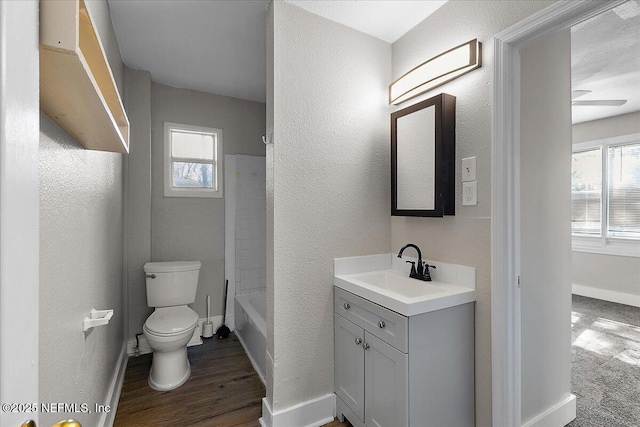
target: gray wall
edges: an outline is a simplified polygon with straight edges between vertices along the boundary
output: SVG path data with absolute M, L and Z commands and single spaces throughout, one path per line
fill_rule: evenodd
M 570 229 L 571 207 L 570 189 L 571 149 L 569 142 L 571 138 L 571 35 L 568 29 L 542 39 L 521 50 L 521 92 L 522 100 L 520 128 L 521 223 L 520 252 L 521 288 L 521 417 L 525 423 L 566 399 L 570 394 L 571 360 L 571 233 Z
M 41 113 L 39 166 L 40 180 L 40 337 L 39 395 L 41 402 L 79 402 L 106 404 L 107 392 L 115 371 L 123 341 L 123 214 L 123 154 L 85 150 Z M 122 94 L 122 63 L 110 19 L 106 0 L 91 0 L 88 4 L 119 88 Z M 114 309 L 114 315 L 108 326 L 100 326 L 83 334 L 82 321 L 92 309 Z M 40 413 L 40 424 L 49 425 L 69 417 L 77 418 L 84 425 L 97 425 L 101 414 L 96 413 L 88 414 Z
M 142 325 L 153 309 L 147 307 L 145 283 L 142 277 L 142 267 L 146 261 L 166 261 L 197 260 L 202 261 L 195 308 L 201 318 L 206 316 L 206 294 L 212 298 L 212 316 L 221 315 L 225 276 L 224 269 L 225 227 L 224 216 L 225 199 L 203 198 L 176 198 L 164 197 L 163 171 L 164 121 L 223 129 L 223 145 L 225 154 L 265 155 L 265 147 L 261 139 L 265 132 L 265 104 L 151 83 L 150 88 L 150 118 L 151 134 L 150 145 L 147 147 L 148 129 L 146 102 L 148 73 L 127 71 L 127 85 L 132 84 L 131 95 L 126 101 L 135 105 L 145 102 L 139 108 L 140 116 L 132 109 L 134 137 L 132 147 L 139 137 L 144 148 L 132 148 L 128 166 L 130 172 L 128 188 L 130 205 L 128 211 L 129 237 L 129 338 L 142 331 Z M 142 230 L 134 230 L 139 225 Z
M 125 250 L 126 262 L 126 295 L 128 315 L 126 333 L 127 338 L 134 338 L 136 333 L 142 332 L 141 327 L 149 313 L 146 304 L 145 279 L 143 273 L 143 265 L 151 259 L 151 94 L 151 76 L 149 72 L 134 70 L 125 67 L 125 93 L 124 102 L 130 123 L 130 153 L 125 159 L 126 222 L 126 246 Z
M 493 56 L 492 35 L 553 3 L 545 1 L 467 1 L 451 0 L 411 30 L 392 45 L 392 78 L 396 78 L 420 63 L 455 46 L 475 38 L 483 43 L 482 67 L 437 89 L 401 105 L 402 109 L 443 91 L 456 96 L 456 216 L 440 218 L 391 217 L 391 249 L 395 251 L 408 242 L 418 244 L 429 259 L 476 267 L 476 426 L 491 426 L 491 253 L 491 119 Z M 478 206 L 462 207 L 460 172 L 462 158 L 477 156 Z
M 572 283 L 579 285 L 611 291 L 620 292 L 640 296 L 640 258 L 579 252 L 573 252 Z M 637 112 L 573 125 L 573 143 L 583 142 L 636 133 L 640 133 L 640 112 Z
M 388 43 L 315 15 L 286 2 L 271 2 L 273 16 L 268 16 L 267 50 L 273 49 L 273 70 L 268 63 L 267 97 L 274 105 L 272 120 L 274 145 L 268 147 L 267 170 L 267 223 L 273 221 L 273 235 L 267 230 L 267 264 L 273 260 L 273 277 L 268 280 L 267 333 L 270 341 L 267 362 L 267 397 L 274 412 L 333 392 L 333 257 L 388 253 L 390 239 L 389 130 L 390 126 L 386 94 L 391 78 L 391 49 Z

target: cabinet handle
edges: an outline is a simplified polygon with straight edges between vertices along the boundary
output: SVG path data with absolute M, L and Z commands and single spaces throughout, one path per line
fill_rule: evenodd
M 348 303 L 344 303 L 343 306 L 345 310 L 349 310 L 350 308 L 350 304 Z
M 381 328 L 381 329 L 385 327 L 386 326 L 384 321 L 379 321 L 379 325 L 378 323 L 379 328 Z
M 370 347 L 371 346 L 367 343 L 363 343 L 362 346 L 364 350 L 368 350 Z
M 355 340 L 355 344 L 357 345 L 361 345 L 362 343 L 362 339 L 360 338 L 356 338 Z
M 156 274 L 145 274 L 145 278 L 149 278 L 154 279 L 156 278 Z

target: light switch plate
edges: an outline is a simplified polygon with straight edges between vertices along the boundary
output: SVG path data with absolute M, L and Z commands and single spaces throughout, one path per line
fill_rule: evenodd
M 463 199 L 463 206 L 473 206 L 477 205 L 477 180 L 472 182 L 464 182 L 462 187 Z
M 467 182 L 476 181 L 476 157 L 462 158 L 462 182 Z

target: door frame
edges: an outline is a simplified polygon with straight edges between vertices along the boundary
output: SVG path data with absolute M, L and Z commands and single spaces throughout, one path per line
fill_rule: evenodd
M 493 39 L 494 54 L 492 118 L 492 144 L 491 148 L 492 170 L 491 192 L 492 196 L 491 233 L 491 246 L 492 292 L 491 303 L 492 325 L 492 425 L 496 427 L 507 426 L 521 426 L 521 356 L 520 352 L 521 332 L 519 275 L 520 271 L 520 173 L 519 168 L 520 132 L 520 50 L 543 37 L 565 29 L 621 4 L 628 0 L 595 1 L 585 0 L 563 0 L 555 3 L 496 34 Z
M 39 72 L 38 33 L 39 13 L 37 0 L 0 1 L 0 374 L 1 378 L 0 397 L 3 407 L 0 416 L 0 425 L 19 425 L 29 418 L 38 422 L 39 281 Z M 3 404 L 24 404 L 8 410 Z

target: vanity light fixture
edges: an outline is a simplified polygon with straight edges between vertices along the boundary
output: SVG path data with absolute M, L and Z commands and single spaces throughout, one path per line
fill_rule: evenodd
M 401 103 L 444 84 L 473 70 L 481 67 L 481 50 L 482 44 L 476 39 L 455 47 L 430 59 L 415 67 L 389 85 L 389 103 L 396 105 Z

